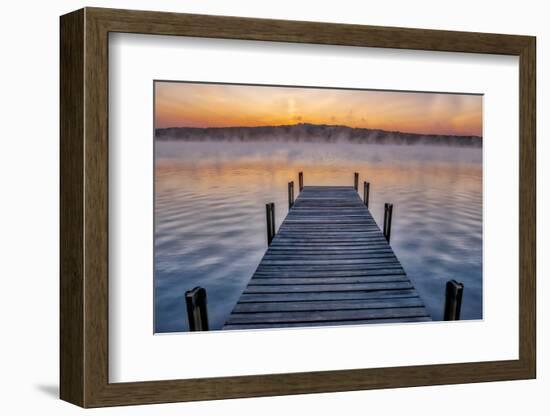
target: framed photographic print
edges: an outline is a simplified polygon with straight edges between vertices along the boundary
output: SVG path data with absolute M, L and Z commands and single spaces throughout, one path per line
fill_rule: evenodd
M 84 407 L 92 407 L 535 378 L 536 372 L 535 295 L 535 37 L 90 8 L 61 16 L 61 398 Z

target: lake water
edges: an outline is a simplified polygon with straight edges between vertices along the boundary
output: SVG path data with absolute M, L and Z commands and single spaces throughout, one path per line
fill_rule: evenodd
M 435 320 L 442 320 L 446 280 L 455 279 L 465 284 L 461 319 L 482 319 L 482 153 L 481 148 L 379 145 L 344 143 L 263 142 L 242 142 L 238 141 L 204 142 L 156 141 L 155 195 L 155 332 L 175 332 L 188 330 L 184 297 L 184 292 L 198 285 L 207 289 L 209 318 L 211 329 L 221 328 L 266 250 L 265 203 L 275 202 L 277 227 L 287 214 L 287 183 L 294 179 L 296 191 L 298 172 L 303 170 L 305 185 L 353 185 L 353 172 L 360 172 L 360 184 L 365 180 L 371 182 L 370 209 L 378 225 L 382 224 L 384 202 L 394 203 L 391 244 L 409 277 Z

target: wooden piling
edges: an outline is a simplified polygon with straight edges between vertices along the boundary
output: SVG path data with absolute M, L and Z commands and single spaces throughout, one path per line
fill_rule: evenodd
M 275 233 L 275 206 L 273 202 L 271 203 L 266 204 L 266 215 L 267 233 L 267 237 L 268 245 L 270 245 L 272 240 L 273 240 Z
M 358 191 L 359 175 L 358 171 L 357 173 L 356 171 L 354 174 L 354 188 L 357 192 Z
M 446 284 L 444 319 L 445 321 L 460 320 L 461 306 L 463 294 L 464 285 L 460 283 L 453 279 L 454 280 L 449 280 Z
M 294 203 L 294 181 L 292 181 L 288 183 L 288 198 L 289 210 L 291 209 Z
M 189 326 L 190 331 L 208 331 L 209 327 L 207 309 L 207 299 L 206 290 L 201 287 L 195 287 L 195 288 L 186 292 L 185 296 Z
M 383 233 L 388 243 L 390 242 L 391 232 L 392 217 L 393 209 L 393 204 L 389 203 L 385 203 Z
M 299 189 L 300 193 L 302 191 L 304 186 L 303 179 L 303 172 L 299 172 Z
M 370 186 L 370 183 L 365 181 L 364 184 L 364 203 L 367 208 L 369 207 Z

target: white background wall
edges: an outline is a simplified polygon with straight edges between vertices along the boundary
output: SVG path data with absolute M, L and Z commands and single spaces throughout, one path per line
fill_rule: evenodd
M 514 1 L 478 1 L 463 0 L 459 2 L 393 0 L 382 2 L 344 0 L 322 1 L 279 0 L 270 2 L 237 0 L 223 2 L 214 0 L 146 1 L 82 1 L 54 0 L 46 2 L 4 2 L 0 19 L 2 54 L 0 69 L 0 188 L 2 197 L 0 201 L 0 337 L 0 408 L 3 414 L 76 414 L 84 411 L 58 400 L 58 155 L 58 123 L 59 53 L 58 16 L 84 6 L 95 6 L 286 19 L 537 35 L 538 46 L 538 213 L 538 273 L 539 359 L 537 380 L 373 391 L 134 407 L 87 411 L 88 414 L 220 415 L 237 414 L 264 415 L 314 413 L 319 415 L 348 414 L 400 414 L 421 415 L 511 414 L 547 415 L 549 411 L 550 365 L 544 350 L 549 332 L 542 329 L 549 310 L 543 306 L 543 298 L 549 298 L 549 285 L 544 284 L 544 244 L 550 235 L 549 227 L 540 214 L 549 208 L 548 191 L 542 190 L 550 171 L 542 165 L 550 162 L 550 147 L 544 140 L 543 120 L 550 95 L 547 60 L 550 55 L 550 29 L 545 2 L 532 0 Z

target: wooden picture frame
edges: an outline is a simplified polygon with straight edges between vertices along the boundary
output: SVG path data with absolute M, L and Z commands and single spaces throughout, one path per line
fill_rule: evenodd
M 92 8 L 85 8 L 63 16 L 60 21 L 61 109 L 61 145 L 60 348 L 60 395 L 62 399 L 83 407 L 91 407 L 344 391 L 536 378 L 535 285 L 536 243 L 535 113 L 536 109 L 536 41 L 534 37 L 523 36 L 322 23 Z M 519 92 L 520 147 L 519 224 L 520 241 L 519 294 L 519 359 L 515 360 L 298 373 L 123 383 L 109 383 L 108 374 L 108 116 L 108 36 L 110 32 L 287 42 L 508 55 L 518 56 L 520 69 Z

